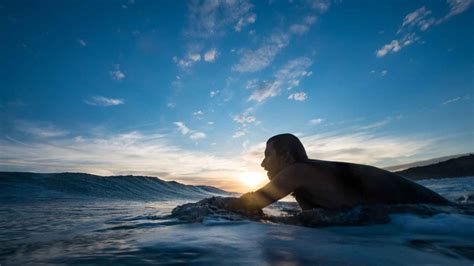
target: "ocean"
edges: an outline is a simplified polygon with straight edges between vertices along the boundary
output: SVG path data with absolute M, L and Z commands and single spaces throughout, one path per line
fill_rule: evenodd
M 264 209 L 265 216 L 246 217 L 213 208 L 200 200 L 214 196 L 237 196 L 221 190 L 206 186 L 189 186 L 148 177 L 125 176 L 115 177 L 101 177 L 83 174 L 48 174 L 0 173 L 0 265 L 72 265 L 76 264 L 135 265 L 159 264 L 174 265 L 397 265 L 474 265 L 474 177 L 425 180 L 419 182 L 456 203 L 452 207 L 439 207 L 426 205 L 414 206 L 379 206 L 357 207 L 343 213 L 327 212 L 318 209 L 309 214 L 301 214 L 294 202 L 279 202 Z

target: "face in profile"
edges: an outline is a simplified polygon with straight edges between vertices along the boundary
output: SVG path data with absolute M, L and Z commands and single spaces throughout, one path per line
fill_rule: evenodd
M 272 143 L 268 143 L 266 147 L 264 154 L 264 158 L 261 164 L 262 167 L 267 171 L 267 175 L 270 180 L 274 177 L 286 166 L 286 162 L 277 152 L 273 147 Z

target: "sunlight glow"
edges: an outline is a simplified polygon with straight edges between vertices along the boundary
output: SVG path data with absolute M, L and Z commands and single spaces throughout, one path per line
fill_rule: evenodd
M 239 177 L 242 183 L 246 185 L 249 188 L 257 188 L 265 183 L 267 178 L 266 177 L 264 173 L 256 172 L 243 172 Z

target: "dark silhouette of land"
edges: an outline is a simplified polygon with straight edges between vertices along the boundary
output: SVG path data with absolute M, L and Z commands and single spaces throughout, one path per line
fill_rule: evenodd
M 402 176 L 413 180 L 430 179 L 449 178 L 470 176 L 474 176 L 474 154 L 469 154 L 469 155 L 447 160 L 447 161 L 437 163 L 425 166 L 415 167 L 395 172 L 397 174 Z
M 465 156 L 472 154 L 470 153 L 465 153 L 461 154 L 458 154 L 439 157 L 432 158 L 424 160 L 407 163 L 399 165 L 395 165 L 387 167 L 383 167 L 383 169 L 393 172 L 397 172 L 405 170 L 410 168 L 426 166 L 434 164 L 441 162 L 444 162 L 451 159 L 459 158 Z

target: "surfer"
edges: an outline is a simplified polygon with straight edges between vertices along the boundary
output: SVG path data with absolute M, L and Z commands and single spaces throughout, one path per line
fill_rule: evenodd
M 291 134 L 282 134 L 271 137 L 267 142 L 263 160 L 261 165 L 266 171 L 270 182 L 256 191 L 247 193 L 238 198 L 215 198 L 212 204 L 234 211 L 254 211 L 258 210 L 292 193 L 302 210 L 307 210 L 315 208 L 336 209 L 350 208 L 362 204 L 416 204 L 423 203 L 444 205 L 450 203 L 445 198 L 425 187 L 391 172 L 371 166 L 351 163 L 317 160 L 309 159 L 304 147 L 298 138 Z

